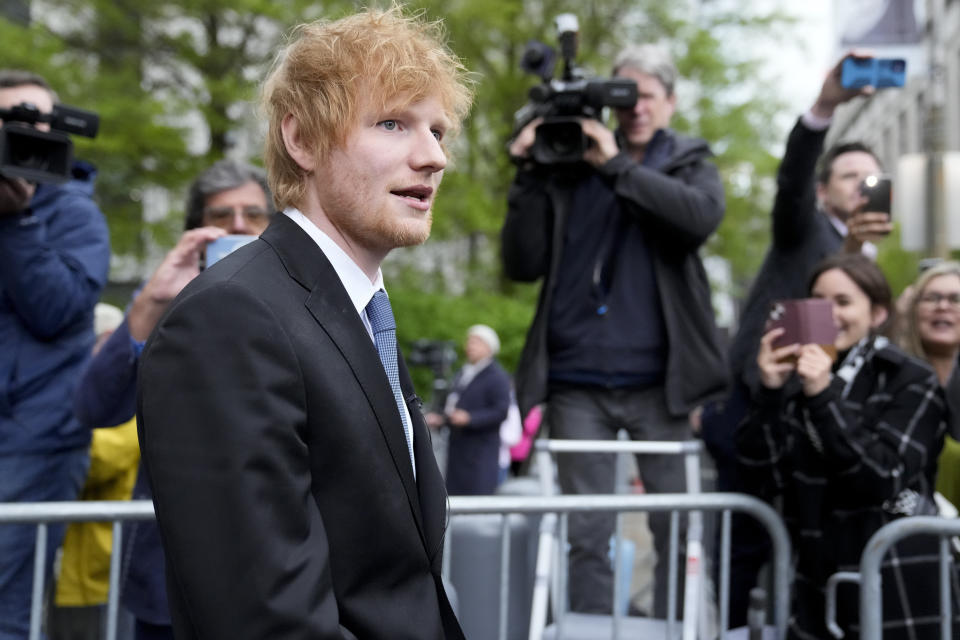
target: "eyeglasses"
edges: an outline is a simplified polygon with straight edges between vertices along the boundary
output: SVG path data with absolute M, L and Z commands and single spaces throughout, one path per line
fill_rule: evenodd
M 960 293 L 955 292 L 948 294 L 944 294 L 936 292 L 929 292 L 924 294 L 920 297 L 919 302 L 926 305 L 934 307 L 939 306 L 940 303 L 945 301 L 951 307 L 955 309 L 960 308 Z
M 220 207 L 208 207 L 203 210 L 203 216 L 210 224 L 217 225 L 227 223 L 235 216 L 236 207 L 228 206 Z M 246 221 L 251 224 L 261 224 L 269 218 L 270 214 L 267 210 L 257 206 L 248 206 L 241 209 L 241 213 Z

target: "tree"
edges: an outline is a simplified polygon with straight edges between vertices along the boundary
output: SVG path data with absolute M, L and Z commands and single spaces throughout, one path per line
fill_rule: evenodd
M 109 223 L 114 254 L 142 256 L 148 243 L 170 246 L 182 225 L 182 216 L 171 216 L 152 223 L 143 223 L 144 192 L 157 186 L 178 195 L 201 169 L 224 156 L 255 124 L 253 109 L 258 81 L 287 28 L 325 12 L 341 12 L 352 4 L 344 0 L 331 0 L 323 4 L 303 0 L 275 3 L 264 0 L 205 0 L 201 2 L 139 2 L 135 0 L 51 0 L 34 4 L 34 22 L 27 27 L 0 19 L 0 38 L 5 44 L 5 65 L 33 70 L 45 76 L 58 90 L 63 101 L 97 111 L 101 117 L 101 134 L 92 142 L 77 140 L 77 154 L 93 161 L 99 168 L 97 194 Z M 253 146 L 249 154 L 259 156 L 259 148 Z
M 683 81 L 678 88 L 679 105 L 673 124 L 679 130 L 706 138 L 717 153 L 716 161 L 726 186 L 727 210 L 723 225 L 705 249 L 730 261 L 734 279 L 731 294 L 742 295 L 759 264 L 769 240 L 769 212 L 773 195 L 773 177 L 778 161 L 770 152 L 786 133 L 771 125 L 782 107 L 769 83 L 763 79 L 758 48 L 753 54 L 731 45 L 764 34 L 771 39 L 786 32 L 792 22 L 780 13 L 751 15 L 741 9 L 735 12 L 701 9 L 701 3 L 691 0 L 669 3 L 628 0 L 601 0 L 587 4 L 565 0 L 493 0 L 482 3 L 465 0 L 421 0 L 416 4 L 432 16 L 443 16 L 453 48 L 477 76 L 476 102 L 461 139 L 455 145 L 456 167 L 445 177 L 435 209 L 435 239 L 454 242 L 466 236 L 474 239 L 460 264 L 465 290 L 454 298 L 434 298 L 430 323 L 400 329 L 426 335 L 459 338 L 471 322 L 460 310 L 466 307 L 495 313 L 503 299 L 502 318 L 513 318 L 507 306 L 518 299 L 533 308 L 537 287 L 512 283 L 502 279 L 498 261 L 498 234 L 506 209 L 506 193 L 514 171 L 504 148 L 513 128 L 513 113 L 525 102 L 527 90 L 539 81 L 521 71 L 519 63 L 527 41 L 534 38 L 555 46 L 554 17 L 563 12 L 577 13 L 581 25 L 579 63 L 599 76 L 607 76 L 617 51 L 628 42 L 660 42 L 674 54 Z M 400 280 L 415 296 L 426 290 L 442 294 L 451 284 L 443 277 L 425 279 L 422 271 L 402 271 Z M 505 358 L 512 363 L 519 356 L 506 345 L 521 345 L 525 327 L 508 323 L 503 329 L 520 333 L 505 336 Z M 488 295 L 490 291 L 500 291 L 500 297 Z
M 588 4 L 566 0 L 415 0 L 409 7 L 444 20 L 452 46 L 477 78 L 475 107 L 452 149 L 454 158 L 437 201 L 433 242 L 453 242 L 464 259 L 456 263 L 457 281 L 409 266 L 420 258 L 387 264 L 392 289 L 436 294 L 419 324 L 402 324 L 401 341 L 424 336 L 461 337 L 470 320 L 460 309 L 478 309 L 516 319 L 516 303 L 532 311 L 537 287 L 511 283 L 501 277 L 497 236 L 506 208 L 506 194 L 513 172 L 504 148 L 514 126 L 513 115 L 537 80 L 521 72 L 519 63 L 529 38 L 555 44 L 553 20 L 558 13 L 573 12 L 581 19 L 579 64 L 604 77 L 616 52 L 627 42 L 661 42 L 673 52 L 682 76 L 675 127 L 711 141 L 728 191 L 725 223 L 705 251 L 728 258 L 733 267 L 736 293 L 740 293 L 761 259 L 768 237 L 768 218 L 776 160 L 769 152 L 783 136 L 772 123 L 780 105 L 761 73 L 760 49 L 747 50 L 736 45 L 764 34 L 783 33 L 791 25 L 780 13 L 751 15 L 738 3 L 711 1 L 597 0 Z M 99 192 L 112 229 L 115 253 L 141 255 L 147 239 L 168 247 L 180 217 L 145 225 L 142 220 L 142 195 L 155 185 L 178 194 L 199 169 L 229 152 L 258 157 L 258 124 L 252 107 L 258 85 L 284 32 L 296 23 L 316 17 L 335 18 L 359 6 L 348 0 L 270 2 L 266 0 L 159 0 L 151 4 L 125 0 L 47 0 L 34 6 L 39 20 L 27 28 L 0 20 L 0 36 L 6 45 L 7 65 L 34 69 L 49 77 L 68 102 L 100 111 L 103 121 L 101 137 L 91 143 L 78 141 L 78 150 L 101 165 Z M 507 361 L 515 360 L 524 330 L 512 320 L 504 340 Z

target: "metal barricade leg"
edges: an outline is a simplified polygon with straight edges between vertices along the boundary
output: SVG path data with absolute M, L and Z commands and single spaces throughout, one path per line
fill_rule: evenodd
M 119 583 L 121 563 L 122 533 L 122 523 L 114 520 L 112 528 L 112 541 L 107 610 L 107 619 L 106 640 L 116 640 L 117 634 L 119 610 Z
M 500 588 L 498 638 L 501 640 L 506 640 L 507 636 L 507 628 L 509 605 L 510 546 L 511 542 L 510 537 L 511 532 L 510 525 L 509 514 L 503 514 L 502 518 L 501 533 L 500 566 Z
M 29 640 L 39 640 L 41 635 L 44 586 L 45 588 L 46 561 L 48 534 L 48 523 L 40 522 L 37 526 L 37 531 L 34 562 L 34 570 L 30 619 Z
M 722 514 L 720 560 L 721 564 L 719 573 L 720 579 L 720 600 L 719 607 L 720 627 L 719 631 L 721 639 L 726 637 L 729 624 L 730 574 L 731 550 L 731 534 L 732 518 L 730 510 L 724 510 Z

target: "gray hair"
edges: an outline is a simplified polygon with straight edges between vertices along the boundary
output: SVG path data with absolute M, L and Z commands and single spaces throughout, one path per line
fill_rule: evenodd
M 673 95 L 678 75 L 676 67 L 669 52 L 661 46 L 652 44 L 629 45 L 617 55 L 613 66 L 612 75 L 616 76 L 622 69 L 627 68 L 652 76 L 658 79 L 665 89 L 668 97 Z
M 53 104 L 60 102 L 57 94 L 46 80 L 38 74 L 29 71 L 16 69 L 0 69 L 0 89 L 7 88 L 12 88 L 24 86 L 36 86 L 46 90 L 51 96 Z
M 265 195 L 268 211 L 273 212 L 273 201 L 268 185 L 266 173 L 263 169 L 247 163 L 229 159 L 224 159 L 217 162 L 203 172 L 194 180 L 189 189 L 186 205 L 185 231 L 202 226 L 203 222 L 203 212 L 207 198 L 221 192 L 240 187 L 249 182 L 255 182 L 261 187 Z

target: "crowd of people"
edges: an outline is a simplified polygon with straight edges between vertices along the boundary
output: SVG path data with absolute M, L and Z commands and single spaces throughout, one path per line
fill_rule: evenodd
M 268 125 L 263 169 L 234 159 L 217 162 L 197 177 L 188 191 L 183 235 L 122 311 L 95 307 L 106 282 L 110 254 L 106 223 L 93 198 L 94 167 L 76 161 L 66 183 L 37 185 L 11 176 L 0 182 L 0 502 L 152 498 L 158 519 L 125 526 L 120 599 L 138 640 L 183 637 L 463 638 L 440 575 L 448 495 L 491 494 L 527 455 L 541 418 L 551 438 L 582 439 L 687 440 L 695 421 L 718 470 L 718 487 L 776 501 L 793 537 L 795 555 L 790 638 L 824 638 L 824 587 L 830 574 L 855 569 L 866 541 L 881 525 L 904 516 L 937 513 L 935 491 L 960 504 L 960 386 L 960 262 L 934 263 L 896 300 L 875 257 L 892 228 L 888 213 L 867 210 L 862 181 L 884 171 L 876 154 L 859 140 L 823 148 L 836 108 L 873 90 L 843 88 L 838 62 L 790 133 L 778 174 L 769 248 L 727 348 L 716 326 L 700 250 L 724 219 L 725 193 L 707 141 L 673 131 L 678 72 L 661 46 L 629 45 L 613 61 L 612 76 L 637 84 L 636 104 L 613 109 L 615 130 L 590 117 L 579 120 L 586 149 L 576 163 L 542 163 L 533 154 L 544 118 L 522 122 L 507 146 L 516 168 L 501 234 L 503 270 L 510 279 L 542 283 L 536 311 L 514 379 L 496 360 L 501 341 L 494 327 L 478 324 L 466 330 L 465 359 L 439 409 L 423 414 L 402 355 L 380 265 L 391 250 L 426 241 L 450 141 L 470 107 L 474 87 L 437 26 L 396 7 L 300 26 L 280 52 L 263 85 L 262 105 Z M 53 640 L 100 637 L 104 621 L 110 528 L 98 524 L 51 525 L 45 557 L 48 573 L 64 547 L 46 630 Z M 928 638 L 940 631 L 936 540 L 921 537 L 896 546 L 884 571 L 884 637 Z M 608 554 L 614 515 L 580 512 L 569 519 L 569 607 L 578 612 L 610 613 L 613 573 Z M 0 640 L 27 637 L 32 596 L 34 527 L 5 525 L 0 526 Z M 748 595 L 769 552 L 764 534 L 748 519 L 734 519 L 729 617 L 733 627 L 745 625 Z M 837 338 L 830 344 L 783 343 L 784 328 L 769 329 L 769 310 L 775 301 L 805 298 L 829 301 Z M 611 454 L 568 453 L 557 456 L 558 480 L 564 494 L 610 493 L 615 481 Z M 25 71 L 0 71 L 0 109 L 27 103 L 48 114 L 58 98 L 43 78 Z M 685 492 L 683 462 L 671 456 L 642 456 L 636 463 L 647 492 Z M 650 515 L 656 558 L 652 616 L 667 615 L 669 514 Z M 840 590 L 838 622 L 850 634 L 858 632 L 856 592 Z M 430 433 L 449 429 L 445 470 L 435 464 Z M 239 237 L 244 245 L 213 265 L 213 248 Z M 960 623 L 960 586 L 955 575 L 951 615 Z

